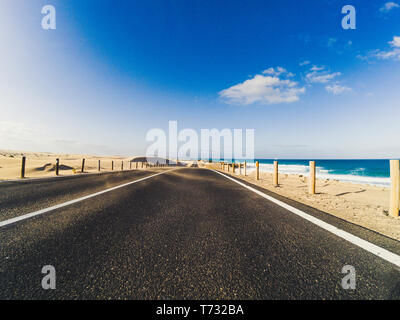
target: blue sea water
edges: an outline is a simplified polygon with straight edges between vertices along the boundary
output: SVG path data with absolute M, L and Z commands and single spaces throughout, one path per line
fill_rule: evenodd
M 312 159 L 316 161 L 316 172 L 317 178 L 324 179 L 329 179 L 355 183 L 359 183 L 366 184 L 384 186 L 390 186 L 390 171 L 389 160 L 364 160 L 360 159 L 344 160 L 318 160 Z M 307 175 L 309 172 L 309 160 L 304 159 L 294 160 L 283 160 L 277 159 L 279 162 L 279 172 L 285 174 L 292 174 Z M 254 159 L 260 162 L 260 171 L 273 172 L 273 163 L 274 159 Z M 254 163 L 249 163 L 248 166 L 249 170 L 255 169 Z M 235 161 L 239 163 L 243 161 Z

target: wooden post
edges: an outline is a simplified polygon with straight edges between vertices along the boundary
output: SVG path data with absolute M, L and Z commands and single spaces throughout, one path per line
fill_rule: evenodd
M 82 172 L 83 174 L 85 165 L 85 160 L 83 157 L 82 162 L 81 174 Z
M 111 171 L 112 170 L 113 172 L 114 168 L 114 161 L 112 161 Z
M 259 180 L 259 161 L 256 161 L 256 180 Z
M 315 165 L 315 161 L 310 161 L 309 164 L 310 168 L 309 183 L 309 193 L 311 194 L 315 194 L 316 184 L 316 174 Z
M 101 169 L 101 162 L 102 161 L 98 160 L 98 170 L 100 173 Z
M 25 178 L 25 173 L 26 157 L 24 156 L 22 157 L 21 170 L 21 176 L 20 174 L 21 179 Z
M 248 175 L 247 174 L 247 163 L 245 160 L 244 165 L 244 176 Z
M 138 162 L 136 162 L 136 169 L 138 169 Z
M 239 163 L 239 175 L 242 175 L 242 165 L 243 164 Z
M 121 171 L 125 170 L 123 168 L 123 164 L 124 164 L 122 160 L 121 163 Z
M 227 163 L 227 171 L 229 172 L 230 171 L 229 168 L 229 163 Z
M 234 174 L 235 172 L 235 164 L 233 161 L 232 166 L 232 170 Z
M 279 186 L 278 175 L 278 161 L 274 161 L 274 170 L 273 183 L 275 187 L 278 187 Z
M 132 162 L 130 160 L 130 170 L 132 170 Z
M 399 212 L 400 190 L 400 173 L 399 160 L 390 160 L 390 166 L 391 188 L 390 209 L 390 214 L 395 217 L 399 217 Z
M 56 162 L 55 173 L 57 177 L 59 174 L 59 160 L 57 157 Z

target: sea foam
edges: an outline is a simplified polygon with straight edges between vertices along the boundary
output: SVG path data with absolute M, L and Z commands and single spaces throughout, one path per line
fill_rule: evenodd
M 316 166 L 316 175 L 318 179 L 324 179 L 335 180 L 352 183 L 359 184 L 365 184 L 386 187 L 390 187 L 390 178 L 384 177 L 373 177 L 357 174 L 362 174 L 365 170 L 365 168 L 356 168 L 349 173 L 351 174 L 333 174 L 331 170 L 321 167 Z M 279 174 L 285 174 L 300 175 L 307 176 L 309 173 L 309 166 L 296 164 L 296 165 L 279 164 Z M 274 169 L 274 165 L 270 164 L 260 163 L 259 167 L 261 172 L 265 172 L 272 173 Z M 247 170 L 249 174 L 255 170 L 255 163 L 247 163 Z

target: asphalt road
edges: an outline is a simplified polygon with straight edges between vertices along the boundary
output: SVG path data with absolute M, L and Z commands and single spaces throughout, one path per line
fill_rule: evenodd
M 41 215 L 0 228 L 0 299 L 387 299 L 400 297 L 400 272 L 398 267 L 332 234 L 212 171 L 198 168 L 181 168 Z M 89 175 L 75 178 L 48 179 L 22 182 L 6 182 L 0 184 L 0 222 L 5 220 L 151 175 L 155 171 L 141 172 L 132 171 L 112 174 Z M 396 253 L 400 254 L 400 243 L 292 201 L 276 197 L 318 218 Z M 344 265 L 353 265 L 356 271 L 356 290 L 344 290 L 340 282 L 344 276 L 341 272 Z M 44 290 L 40 284 L 44 275 L 41 271 L 46 264 L 56 268 L 56 290 Z

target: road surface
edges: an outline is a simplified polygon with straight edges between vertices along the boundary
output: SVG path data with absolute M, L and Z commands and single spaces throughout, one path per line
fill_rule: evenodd
M 158 170 L 125 172 L 62 178 L 0 183 L 0 221 L 4 221 L 59 204 L 146 177 L 150 178 L 26 219 L 0 227 L 0 299 L 394 299 L 400 298 L 400 274 L 399 267 L 329 232 L 213 171 L 199 168 L 182 168 L 170 171 L 163 168 Z M 267 193 L 319 219 L 399 255 L 400 243 L 306 206 L 262 190 Z M 41 283 L 44 276 L 41 272 L 44 265 L 54 266 L 56 273 L 56 290 L 43 290 Z M 354 266 L 356 273 L 356 290 L 342 289 L 342 268 L 346 265 Z

